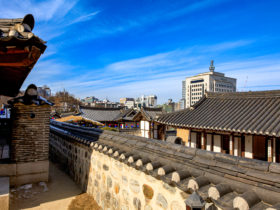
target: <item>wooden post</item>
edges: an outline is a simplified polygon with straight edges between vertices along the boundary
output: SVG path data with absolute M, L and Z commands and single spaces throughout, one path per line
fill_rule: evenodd
M 239 137 L 234 137 L 234 146 L 233 144 L 234 148 L 234 156 L 238 156 L 239 147 L 238 140 L 239 142 Z
M 274 136 L 273 141 L 273 151 L 272 149 L 273 153 L 273 162 L 276 162 L 276 139 Z
M 201 144 L 202 148 L 200 149 L 206 150 L 206 136 L 205 131 L 203 131 L 201 137 Z
M 149 122 L 149 132 L 148 135 L 150 139 L 151 137 L 151 122 Z
M 188 146 L 191 147 L 191 129 L 189 129 L 188 140 Z
M 230 155 L 233 155 L 234 151 L 234 147 L 233 143 L 234 145 L 233 140 L 233 135 L 230 135 L 229 140 L 229 148 L 230 152 L 229 150 Z
M 272 143 L 271 139 L 268 139 L 267 142 L 267 160 L 268 162 L 272 162 L 272 144 L 270 143 Z
M 214 133 L 212 133 L 211 136 L 211 151 L 215 150 L 214 149 Z

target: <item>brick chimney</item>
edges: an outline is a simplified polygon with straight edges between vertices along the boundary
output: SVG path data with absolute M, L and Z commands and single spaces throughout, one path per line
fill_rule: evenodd
M 25 92 L 24 96 L 16 98 L 8 102 L 12 105 L 11 113 L 12 123 L 11 148 L 11 162 L 17 163 L 17 168 L 21 164 L 24 171 L 30 170 L 32 172 L 37 173 L 39 177 L 34 176 L 34 174 L 28 179 L 30 182 L 43 181 L 48 181 L 48 170 L 49 164 L 48 160 L 49 154 L 49 129 L 51 106 L 52 104 L 43 98 L 38 96 L 37 87 L 34 85 L 30 85 Z M 17 175 L 21 173 L 20 171 L 17 171 Z M 42 177 L 42 172 L 44 174 Z

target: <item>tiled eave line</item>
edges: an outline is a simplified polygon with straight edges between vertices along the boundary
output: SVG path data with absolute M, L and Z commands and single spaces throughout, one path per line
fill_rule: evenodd
M 273 137 L 280 137 L 280 135 L 276 133 L 261 132 L 255 131 L 248 131 L 237 129 L 218 128 L 216 128 L 203 126 L 187 125 L 174 123 L 159 121 L 155 121 L 158 123 L 167 125 L 180 128 L 193 129 L 199 129 L 203 130 L 218 131 L 222 132 L 237 133 L 243 134 L 258 135 L 263 135 Z
M 221 174 L 218 167 L 214 163 L 218 162 L 222 164 L 233 164 L 234 167 L 239 167 L 240 173 L 244 173 L 248 170 L 250 171 L 255 168 L 254 164 L 258 163 L 257 168 L 265 173 L 270 169 L 269 165 L 270 163 L 241 158 L 231 157 L 228 155 L 216 153 L 190 148 L 183 147 L 179 145 L 169 144 L 165 142 L 133 136 L 121 134 L 113 132 L 103 132 L 98 129 L 89 129 L 64 123 L 56 122 L 52 121 L 50 127 L 52 132 L 60 135 L 65 141 L 69 140 L 75 143 L 80 143 L 101 153 L 108 155 L 119 161 L 144 172 L 169 184 L 171 183 L 186 192 L 187 189 L 178 181 L 173 180 L 173 173 L 180 173 L 182 169 L 186 170 L 191 174 L 190 178 L 193 180 L 207 179 L 210 184 L 215 185 L 225 182 L 229 184 L 233 190 L 237 189 L 241 186 L 245 185 L 244 192 L 253 189 L 257 192 L 261 199 L 264 195 L 262 194 L 263 190 L 269 190 L 270 195 L 265 198 L 268 203 L 274 203 L 275 198 L 280 201 L 277 196 L 280 191 L 277 186 L 270 186 L 270 188 L 264 189 L 246 184 L 244 183 L 240 186 L 240 182 L 229 177 Z M 150 160 L 144 164 L 150 164 L 155 167 L 150 170 L 147 165 L 141 165 L 144 167 L 139 167 L 136 160 L 140 160 L 144 163 L 147 158 Z M 84 133 L 92 133 L 93 137 L 97 137 L 97 139 L 88 136 L 85 138 L 80 137 Z M 159 170 L 167 170 L 169 174 L 162 175 Z M 244 167 L 250 167 L 245 170 Z M 159 158 L 164 155 L 164 158 Z M 241 193 L 239 188 L 238 192 Z M 247 176 L 250 178 L 250 174 Z M 223 173 L 228 173 L 224 171 Z

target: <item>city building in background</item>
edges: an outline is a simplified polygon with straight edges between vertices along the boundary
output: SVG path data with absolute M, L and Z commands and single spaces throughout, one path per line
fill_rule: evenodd
M 235 78 L 225 77 L 225 74 L 213 71 L 215 70 L 214 61 L 212 60 L 210 64 L 209 71 L 209 72 L 199 74 L 191 77 L 187 77 L 182 83 L 182 96 L 185 104 L 185 108 L 187 108 L 193 105 L 197 102 L 202 98 L 206 91 L 209 92 L 236 92 L 236 80 Z
M 107 99 L 101 100 L 100 100 L 97 98 L 93 96 L 89 96 L 91 97 L 87 97 L 81 100 L 83 106 L 93 107 L 100 108 L 116 108 L 120 107 L 120 103 L 116 102 L 112 102 Z
M 162 105 L 162 110 L 166 112 L 166 113 L 170 113 L 175 111 L 176 102 L 175 104 L 175 101 L 174 103 L 172 99 L 168 99 L 168 102 Z
M 135 102 L 134 98 L 120 98 L 120 105 L 129 108 L 127 109 L 134 108 L 135 104 Z
M 44 85 L 45 86 L 39 87 L 37 88 L 38 94 L 39 95 L 45 98 L 47 98 L 51 97 L 51 90 L 48 86 Z
M 152 108 L 157 106 L 157 96 L 155 95 L 151 95 L 147 96 L 143 95 L 142 96 L 138 98 L 135 100 L 135 104 L 136 108 L 146 107 L 150 107 Z
M 99 101 L 99 99 L 93 96 L 89 96 L 91 97 L 87 97 L 81 100 L 81 102 L 87 105 L 88 105 L 97 101 Z

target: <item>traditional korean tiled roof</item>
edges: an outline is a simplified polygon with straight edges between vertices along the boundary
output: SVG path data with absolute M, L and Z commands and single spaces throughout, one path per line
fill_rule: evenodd
M 13 43 L 16 46 L 30 44 L 31 44 L 39 48 L 42 52 L 46 49 L 45 42 L 38 37 L 33 34 L 32 31 L 34 27 L 35 23 L 35 21 L 33 15 L 29 14 L 24 17 L 25 18 L 9 19 L 0 19 L 0 39 L 1 47 L 8 46 L 12 46 Z
M 101 126 L 105 125 L 101 123 L 100 122 L 86 119 L 81 116 L 69 115 L 71 116 L 64 117 L 57 119 L 56 120 L 56 121 L 63 122 L 73 122 L 86 121 L 94 125 Z
M 18 93 L 21 86 L 43 52 L 45 51 L 46 47 L 45 42 L 38 37 L 33 34 L 32 31 L 35 23 L 34 18 L 30 13 L 23 18 L 13 19 L 0 19 L 0 95 L 15 97 Z
M 149 121 L 153 121 L 155 120 L 164 113 L 162 109 L 163 108 L 152 108 L 142 107 L 140 111 L 133 117 L 133 120 L 136 120 L 137 119 L 142 115 L 145 119 Z
M 157 121 L 161 123 L 173 126 L 190 128 L 203 129 L 234 132 L 251 134 L 266 135 L 280 137 L 280 90 L 274 90 L 272 91 L 265 91 L 226 93 L 212 93 L 208 92 L 202 99 L 195 104 L 191 108 L 163 115 Z
M 128 121 L 132 121 L 133 119 L 134 114 L 135 116 L 136 111 L 132 108 L 128 109 L 121 110 L 121 111 L 119 115 L 120 116 L 117 116 L 115 120 L 120 121 L 124 121 L 122 120 Z
M 117 120 L 122 113 L 122 109 L 120 108 L 105 108 L 87 107 L 80 107 L 81 112 L 81 116 L 87 119 L 96 121 L 101 122 L 110 122 L 117 121 Z

